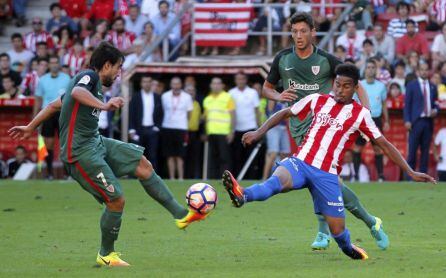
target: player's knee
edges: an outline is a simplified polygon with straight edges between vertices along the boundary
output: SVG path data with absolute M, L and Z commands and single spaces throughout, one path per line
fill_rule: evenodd
M 123 211 L 125 204 L 125 199 L 122 195 L 121 197 L 119 197 L 106 203 L 107 209 L 110 211 L 119 212 Z
M 140 161 L 135 173 L 137 177 L 138 178 L 142 180 L 148 179 L 153 174 L 154 170 L 152 164 L 143 156 Z
M 334 225 L 330 226 L 330 231 L 332 235 L 338 235 L 344 232 L 345 228 L 344 225 Z

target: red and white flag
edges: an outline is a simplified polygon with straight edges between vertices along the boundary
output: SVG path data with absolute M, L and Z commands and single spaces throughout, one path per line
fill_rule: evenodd
M 236 3 L 232 4 L 211 4 L 195 4 L 194 13 L 194 33 L 196 46 L 215 46 L 238 47 L 245 46 L 247 41 L 250 20 L 252 8 L 252 4 L 240 4 Z

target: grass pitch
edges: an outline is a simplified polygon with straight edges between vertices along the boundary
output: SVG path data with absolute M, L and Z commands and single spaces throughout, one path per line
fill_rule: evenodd
M 124 179 L 123 186 L 127 202 L 121 232 L 116 248 L 132 266 L 120 269 L 98 268 L 94 266 L 99 243 L 99 219 L 102 207 L 74 182 L 46 182 L 38 181 L 16 182 L 0 180 L 0 277 L 221 277 L 438 277 L 446 277 L 446 183 L 435 186 L 412 183 L 351 185 L 369 211 L 383 219 L 391 244 L 387 252 L 378 249 L 364 224 L 348 213 L 347 223 L 352 235 L 352 241 L 366 249 L 370 257 L 369 261 L 353 261 L 342 254 L 332 240 L 329 250 L 322 252 L 311 252 L 310 245 L 316 233 L 317 223 L 312 211 L 312 204 L 309 193 L 305 190 L 278 195 L 264 203 L 252 203 L 241 209 L 232 208 L 220 182 L 210 182 L 219 192 L 219 204 L 211 216 L 205 221 L 190 226 L 186 232 L 177 230 L 169 214 L 147 196 L 137 181 Z M 184 203 L 184 195 L 191 181 L 180 183 L 168 183 L 176 196 Z

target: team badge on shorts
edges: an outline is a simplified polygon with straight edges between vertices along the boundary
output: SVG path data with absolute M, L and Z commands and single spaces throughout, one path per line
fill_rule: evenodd
M 320 66 L 312 66 L 312 68 L 311 68 L 314 75 L 317 75 L 320 71 Z

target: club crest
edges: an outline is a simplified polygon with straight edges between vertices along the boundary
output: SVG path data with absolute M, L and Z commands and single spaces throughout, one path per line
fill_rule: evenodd
M 320 71 L 320 66 L 312 66 L 312 68 L 311 68 L 314 75 L 318 75 L 318 74 Z

